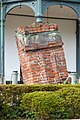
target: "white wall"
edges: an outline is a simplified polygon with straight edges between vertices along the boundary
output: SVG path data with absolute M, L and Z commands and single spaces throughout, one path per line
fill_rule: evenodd
M 6 26 L 5 29 L 5 76 L 7 80 L 10 79 L 11 79 L 12 70 L 13 71 L 15 70 L 20 71 L 20 65 L 19 61 L 17 48 L 15 40 L 15 32 L 18 26 L 24 26 L 28 24 L 32 24 L 35 20 L 32 18 L 21 17 L 7 16 L 6 22 L 5 25 Z M 67 64 L 68 71 L 76 71 L 76 33 L 75 35 L 76 27 L 76 23 L 75 21 L 55 20 L 49 20 L 49 22 L 53 23 L 57 23 L 59 26 L 63 41 L 64 41 L 64 48 Z M 46 20 L 47 19 L 43 20 L 46 21 Z
M 64 25 L 62 20 L 63 27 L 61 24 L 61 21 L 60 24 L 60 29 L 62 36 L 62 37 L 64 44 L 64 50 L 67 64 L 68 71 L 73 71 L 71 72 L 76 71 L 76 21 L 65 21 Z

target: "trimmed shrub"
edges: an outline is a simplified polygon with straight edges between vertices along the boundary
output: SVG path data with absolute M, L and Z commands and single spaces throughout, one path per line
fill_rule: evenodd
M 80 118 L 80 85 L 68 85 L 70 84 L 65 85 L 59 84 L 61 85 L 54 85 L 50 84 L 40 85 L 26 85 L 22 84 L 24 85 L 0 85 L 0 119 L 23 119 L 38 120 L 42 119 L 43 120 L 48 120 L 59 119 L 57 118 L 62 119 L 67 118 L 65 119 L 72 118 L 70 119 L 76 118 Z
M 62 98 L 65 100 L 65 105 L 64 103 L 65 109 L 65 111 L 67 115 L 67 118 L 72 119 L 72 118 L 76 119 L 80 118 L 80 88 L 74 88 L 68 87 L 70 88 L 62 88 L 61 90 L 57 91 L 57 94 Z
M 44 120 L 62 119 L 79 119 L 80 117 L 80 89 L 78 88 L 65 88 L 64 90 L 64 88 L 61 90 L 59 90 L 55 92 L 38 92 L 28 93 L 24 95 L 22 101 L 21 106 L 24 110 L 25 111 L 29 111 L 31 113 L 36 113 L 36 116 L 37 114 L 39 120 L 43 119 Z

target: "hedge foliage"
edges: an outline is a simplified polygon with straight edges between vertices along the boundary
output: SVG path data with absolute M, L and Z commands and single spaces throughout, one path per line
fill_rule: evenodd
M 55 92 L 44 92 L 40 91 L 40 92 L 27 93 L 23 96 L 22 103 L 23 104 L 21 104 L 24 109 L 24 111 L 28 111 L 33 113 L 33 112 L 37 114 L 38 117 L 39 115 L 39 120 L 41 120 L 43 118 L 44 120 L 49 119 L 47 120 L 60 119 L 79 119 L 80 117 L 80 89 L 78 88 L 64 88 Z
M 62 119 L 80 119 L 80 85 L 53 85 L 48 84 L 46 85 L 0 85 L 0 119 L 20 119 L 39 120 L 45 120 Z

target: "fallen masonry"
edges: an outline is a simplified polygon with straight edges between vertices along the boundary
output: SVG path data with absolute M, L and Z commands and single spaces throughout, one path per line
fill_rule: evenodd
M 65 82 L 63 81 L 66 80 L 66 79 L 68 75 L 68 71 L 67 70 L 65 57 L 63 47 L 63 42 L 61 38 L 60 31 L 59 33 L 58 26 L 55 24 L 50 24 L 38 23 L 34 23 L 34 24 L 29 26 L 23 27 L 18 27 L 17 29 L 16 36 L 16 40 L 18 51 L 20 62 L 22 74 L 24 84 L 29 84 L 38 83 L 43 84 L 48 83 L 52 84 Z

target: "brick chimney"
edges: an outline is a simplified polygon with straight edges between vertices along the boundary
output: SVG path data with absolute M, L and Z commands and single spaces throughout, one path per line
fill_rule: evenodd
M 16 40 L 19 56 L 22 73 L 23 81 L 25 84 L 40 83 L 40 84 L 47 83 L 53 84 L 58 83 L 62 83 L 67 78 L 68 74 L 67 70 L 65 57 L 64 53 L 63 48 L 62 49 L 63 44 L 58 28 L 59 27 L 55 24 L 51 24 L 37 23 L 32 24 L 34 25 L 23 27 L 18 27 L 16 34 Z

